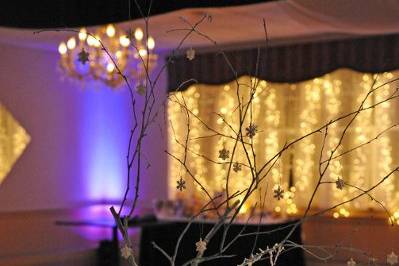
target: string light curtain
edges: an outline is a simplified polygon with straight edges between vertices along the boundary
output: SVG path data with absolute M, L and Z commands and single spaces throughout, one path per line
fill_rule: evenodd
M 334 118 L 356 109 L 372 85 L 373 75 L 346 69 L 340 69 L 329 74 L 306 81 L 295 83 L 274 83 L 261 80 L 256 91 L 252 112 L 252 120 L 258 127 L 258 132 L 253 139 L 257 156 L 257 164 L 267 161 L 283 147 L 284 143 L 307 133 Z M 317 134 L 304 140 L 284 154 L 266 181 L 261 182 L 262 191 L 268 190 L 267 208 L 272 211 L 291 216 L 303 210 L 309 199 L 318 177 L 319 156 L 322 140 L 322 134 Z M 220 85 L 194 85 L 182 92 L 171 93 L 168 109 L 169 125 L 169 151 L 182 160 L 184 153 L 183 146 L 187 132 L 187 116 L 180 103 L 186 102 L 188 108 L 206 124 L 227 135 L 233 134 L 223 119 L 236 129 L 238 125 L 238 112 L 235 108 L 238 104 L 236 97 L 236 81 Z M 331 166 L 325 177 L 325 181 L 335 181 L 339 176 L 347 182 L 364 189 L 368 188 L 392 169 L 399 161 L 394 155 L 399 153 L 399 144 L 394 141 L 399 136 L 396 127 L 381 135 L 372 143 L 333 161 Z M 197 119 L 190 117 L 190 138 L 188 144 L 187 165 L 194 176 L 213 196 L 224 191 L 227 166 L 220 163 L 219 152 L 224 147 L 231 150 L 234 141 L 214 135 Z M 392 125 L 399 122 L 398 105 L 397 101 L 391 101 L 361 113 L 346 136 L 338 153 L 368 141 Z M 194 205 L 199 202 L 205 203 L 208 199 L 199 186 L 195 184 L 177 160 L 169 157 L 169 190 L 171 198 L 181 198 Z M 358 190 L 349 187 L 339 191 L 334 184 L 323 184 L 312 208 L 326 208 L 358 194 Z M 399 184 L 395 175 L 387 180 L 371 194 L 383 202 L 393 214 L 399 217 Z M 365 196 L 330 213 L 335 217 L 346 217 L 360 214 L 371 209 L 382 211 L 376 203 Z M 232 171 L 229 191 L 243 190 L 249 186 L 251 179 L 249 170 L 244 167 L 238 172 Z M 344 126 L 349 120 L 330 126 L 325 151 L 324 158 L 338 142 Z M 366 101 L 366 106 L 386 98 L 396 88 L 394 84 L 386 85 Z M 240 92 L 243 96 L 255 79 L 248 76 L 239 77 Z M 388 80 L 399 76 L 399 72 L 387 72 L 379 75 L 377 86 Z M 279 185 L 284 188 L 284 200 L 278 201 L 273 198 L 272 189 Z M 255 192 L 244 207 L 244 211 L 254 205 L 259 199 L 260 194 Z M 186 182 L 187 191 L 179 192 L 176 188 L 176 182 L 181 176 Z M 245 162 L 245 155 L 239 148 L 233 161 Z M 249 125 L 249 116 L 244 126 Z

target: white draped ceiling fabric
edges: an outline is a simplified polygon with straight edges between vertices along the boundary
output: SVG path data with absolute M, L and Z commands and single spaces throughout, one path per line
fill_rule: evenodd
M 270 44 L 291 43 L 348 37 L 399 33 L 399 1 L 391 0 L 292 0 L 288 1 L 275 1 L 244 6 L 221 8 L 186 9 L 150 17 L 150 33 L 157 39 L 157 49 L 169 50 L 174 49 L 185 33 L 180 31 L 170 32 L 171 29 L 183 28 L 187 26 L 181 19 L 182 16 L 194 24 L 205 13 L 212 15 L 212 23 L 202 23 L 199 28 L 204 33 L 215 39 L 221 45 L 244 45 L 265 40 L 262 19 L 267 21 Z M 50 33 L 33 35 L 31 30 L 20 30 L 0 28 L 0 42 L 45 48 L 56 50 L 58 43 L 68 37 L 69 33 Z M 185 42 L 184 47 L 207 47 L 211 45 L 209 41 L 194 34 Z M 142 19 L 119 24 L 122 28 L 129 29 L 144 25 Z
M 176 40 L 180 40 L 186 32 L 168 32 L 172 28 L 183 28 L 188 26 L 179 18 L 183 17 L 194 24 L 205 13 L 212 15 L 212 22 L 199 25 L 199 30 L 213 38 L 221 45 L 241 45 L 245 46 L 249 44 L 263 41 L 265 36 L 263 26 L 262 19 L 266 19 L 269 40 L 271 45 L 283 43 L 292 43 L 349 37 L 356 37 L 370 35 L 375 35 L 399 33 L 399 1 L 393 0 L 336 0 L 332 1 L 314 0 L 292 0 L 288 1 L 276 1 L 252 5 L 222 8 L 188 9 L 157 16 L 151 18 L 151 28 L 157 38 L 157 43 L 162 47 L 173 49 L 176 45 Z M 185 43 L 186 47 L 208 47 L 212 44 L 204 38 L 193 33 Z

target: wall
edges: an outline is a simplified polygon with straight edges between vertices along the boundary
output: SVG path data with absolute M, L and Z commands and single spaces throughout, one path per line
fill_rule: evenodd
M 7 108 L 31 136 L 31 141 L 24 152 L 0 187 L 0 265 L 23 265 L 46 264 L 50 256 L 61 258 L 60 252 L 74 252 L 82 258 L 81 250 L 89 250 L 81 261 L 93 256 L 94 249 L 100 240 L 111 236 L 110 230 L 97 230 L 93 228 L 71 228 L 55 226 L 55 220 L 77 220 L 109 215 L 108 206 L 96 206 L 101 210 L 94 213 L 80 207 L 100 202 L 115 202 L 120 200 L 124 192 L 126 171 L 125 159 L 131 120 L 129 94 L 126 88 L 114 92 L 97 83 L 87 83 L 82 86 L 68 80 L 62 81 L 57 66 L 58 53 L 51 51 L 0 44 L 0 103 Z M 144 172 L 141 187 L 140 204 L 146 208 L 151 208 L 153 198 L 167 198 L 166 175 L 166 157 L 163 151 L 166 146 L 166 139 L 161 131 L 164 127 L 163 109 L 145 141 L 144 154 L 153 165 Z M 166 75 L 161 75 L 157 92 L 157 99 L 163 99 L 166 94 Z
M 63 208 L 83 203 L 116 200 L 121 197 L 125 184 L 125 158 L 130 126 L 130 104 L 128 90 L 112 91 L 97 83 L 86 83 L 83 90 L 79 84 L 67 80 L 62 82 L 57 66 L 58 53 L 49 51 L 0 45 L 0 101 L 13 115 L 28 132 L 31 136 L 31 142 L 4 182 L 0 186 L 0 211 L 10 211 L 57 208 Z M 164 126 L 162 111 L 159 120 L 152 130 L 155 135 L 149 135 L 146 144 L 145 153 L 149 160 L 156 162 L 145 174 L 143 185 L 143 199 L 147 200 L 155 195 L 147 187 L 154 189 L 159 188 L 156 195 L 165 196 L 164 185 L 166 162 L 162 147 L 166 140 L 157 129 Z M 159 94 L 164 94 L 166 77 L 162 76 L 158 90 Z M 157 184 L 154 188 L 150 183 Z

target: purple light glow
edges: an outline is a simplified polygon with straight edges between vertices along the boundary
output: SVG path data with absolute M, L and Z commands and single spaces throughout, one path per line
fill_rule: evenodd
M 122 88 L 116 92 L 105 86 L 101 86 L 97 83 L 90 83 L 90 87 L 82 90 L 81 94 L 83 98 L 82 114 L 79 127 L 81 139 L 82 163 L 82 169 L 85 180 L 86 191 L 86 195 L 89 201 L 99 201 L 108 202 L 121 200 L 126 184 L 126 166 L 125 159 L 130 127 L 130 105 L 128 91 Z M 99 87 L 98 89 L 93 89 L 93 85 Z
M 75 210 L 73 216 L 73 221 L 82 223 L 82 226 L 75 226 L 71 227 L 72 231 L 77 234 L 88 240 L 97 242 L 104 239 L 112 239 L 112 228 L 115 224 L 113 217 L 109 210 L 111 206 L 114 206 L 118 211 L 119 205 L 101 204 L 97 204 L 86 207 L 80 208 Z M 137 234 L 137 230 L 130 230 L 129 229 L 130 233 Z

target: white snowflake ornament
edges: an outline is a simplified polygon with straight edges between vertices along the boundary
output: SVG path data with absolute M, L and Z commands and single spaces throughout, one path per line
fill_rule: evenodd
M 196 242 L 195 246 L 196 244 L 196 251 L 202 254 L 204 253 L 207 248 L 207 242 L 203 240 L 202 239 L 201 237 L 200 240 L 197 242 Z
M 387 264 L 392 265 L 396 265 L 398 262 L 398 256 L 392 251 L 391 253 L 387 255 Z
M 180 178 L 177 182 L 177 184 L 176 188 L 181 191 L 184 191 L 182 190 L 186 189 L 185 181 L 181 176 Z
M 273 190 L 274 194 L 274 196 L 272 196 L 278 200 L 280 200 L 284 198 L 284 188 L 283 190 L 279 184 L 278 187 Z
M 128 259 L 131 256 L 133 256 L 133 250 L 129 247 L 127 246 L 129 245 L 124 245 L 121 249 L 121 255 L 124 259 Z
M 242 170 L 242 169 L 241 165 L 237 162 L 236 161 L 233 165 L 233 171 L 237 172 Z
M 191 61 L 195 58 L 195 50 L 192 48 L 191 48 L 187 50 L 186 53 L 186 58 Z
M 86 49 L 82 48 L 81 52 L 78 53 L 78 61 L 81 62 L 84 66 L 89 60 L 89 53 L 84 50 Z
M 352 257 L 348 262 L 347 260 L 347 266 L 356 266 L 357 264 L 353 259 Z
M 225 148 L 221 149 L 223 150 L 219 150 L 219 158 L 223 160 L 225 160 L 229 158 L 230 157 L 229 152 L 230 151 Z
M 345 184 L 344 180 L 342 178 L 338 177 L 339 178 L 335 181 L 336 187 L 337 189 L 342 190 L 344 188 Z
M 250 124 L 246 129 L 246 136 L 250 137 L 248 138 L 253 138 L 256 134 L 258 130 L 258 128 L 257 130 L 258 126 L 252 123 L 250 123 Z

